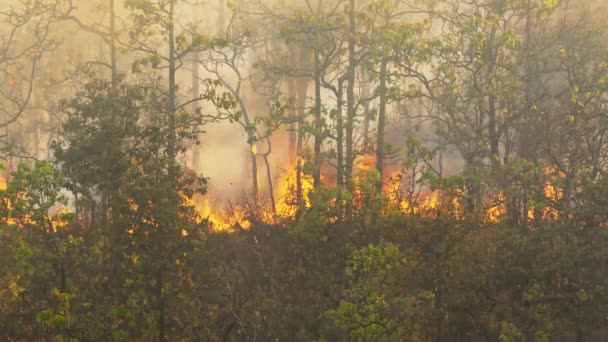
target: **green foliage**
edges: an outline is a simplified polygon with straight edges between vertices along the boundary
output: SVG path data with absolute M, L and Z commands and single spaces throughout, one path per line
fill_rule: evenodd
M 516 342 L 525 341 L 524 336 L 519 329 L 513 325 L 507 322 L 502 321 L 500 325 L 500 334 L 499 338 L 500 342 Z
M 5 194 L 6 201 L 3 203 L 8 207 L 4 210 L 9 216 L 18 217 L 23 217 L 28 216 L 39 226 L 49 230 L 53 229 L 49 212 L 57 205 L 61 205 L 65 206 L 67 203 L 67 198 L 60 193 L 65 183 L 63 175 L 50 164 L 42 161 L 37 161 L 32 169 L 27 164 L 20 164 L 17 169 L 13 174 L 13 178 Z
M 126 234 L 121 258 L 111 259 L 106 244 L 111 237 L 99 222 L 83 231 L 75 223 L 53 233 L 34 234 L 36 222 L 26 229 L 15 226 L 1 228 L 0 297 L 6 305 L 0 307 L 0 328 L 15 337 L 50 336 L 56 339 L 102 339 L 125 340 L 156 338 L 158 266 L 163 265 L 162 289 L 171 317 L 167 334 L 175 339 L 190 338 L 197 332 L 206 338 L 228 335 L 240 340 L 249 338 L 319 340 L 351 339 L 377 341 L 428 340 L 440 335 L 449 339 L 517 341 L 529 339 L 547 342 L 557 336 L 595 336 L 601 334 L 608 286 L 601 267 L 607 260 L 608 235 L 587 219 L 589 212 L 583 211 L 554 223 L 547 223 L 525 234 L 504 225 L 481 225 L 473 221 L 450 222 L 441 217 L 429 219 L 403 215 L 377 215 L 376 211 L 360 210 L 356 221 L 336 223 L 335 190 L 322 188 L 311 194 L 311 205 L 296 222 L 286 222 L 288 230 L 260 225 L 239 234 L 202 233 L 185 205 L 179 225 L 191 234 L 184 238 L 149 220 L 163 220 L 163 212 L 144 203 L 164 193 L 137 187 L 129 181 L 128 195 L 140 208 L 124 211 L 126 227 L 135 227 L 133 234 Z M 54 177 L 55 169 L 40 165 L 41 171 L 23 167 L 13 190 L 34 174 Z M 47 182 L 34 182 L 35 190 L 50 185 L 40 193 L 51 193 L 55 187 Z M 589 190 L 589 196 L 596 196 L 603 187 L 599 183 Z M 117 262 L 124 275 L 117 278 L 112 265 Z M 24 206 L 22 210 L 41 210 L 36 206 Z
M 346 264 L 345 273 L 350 284 L 347 296 L 343 299 L 335 310 L 330 310 L 325 314 L 338 327 L 346 331 L 350 338 L 367 341 L 381 341 L 398 340 L 400 335 L 399 322 L 392 319 L 390 314 L 393 304 L 390 299 L 386 298 L 383 290 L 388 280 L 399 271 L 401 264 L 406 261 L 396 245 L 389 243 L 383 246 L 370 245 L 353 251 Z

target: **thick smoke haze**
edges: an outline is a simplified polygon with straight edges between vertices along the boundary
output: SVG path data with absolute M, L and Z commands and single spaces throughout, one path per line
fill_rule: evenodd
M 28 73 L 32 71 L 31 60 L 3 61 L 2 87 L 20 87 L 20 95 L 10 94 L 4 99 L 8 109 L 3 115 L 10 120 L 12 112 L 20 112 L 19 101 L 27 105 L 14 124 L 3 128 L 6 147 L 21 154 L 41 159 L 53 158 L 49 146 L 56 137 L 62 118 L 56 102 L 73 94 L 90 77 L 109 77 L 110 49 L 107 43 L 111 14 L 108 1 L 68 0 L 56 2 L 53 17 L 40 19 L 52 21 L 46 32 L 45 51 L 37 62 L 33 80 L 28 79 Z M 289 60 L 289 47 L 277 41 L 276 32 L 271 23 L 281 16 L 297 13 L 336 16 L 345 9 L 346 1 L 220 1 L 181 3 L 176 7 L 176 18 L 181 34 L 188 40 L 191 34 L 203 35 L 206 39 L 234 37 L 244 33 L 259 36 L 249 40 L 235 58 L 242 84 L 240 94 L 252 120 L 268 114 L 270 104 L 275 100 L 287 101 L 289 76 L 273 80 L 275 89 L 271 97 L 266 91 L 260 63 Z M 200 145 L 191 147 L 180 160 L 192 167 L 192 159 L 199 159 L 197 171 L 210 178 L 209 189 L 217 203 L 236 201 L 251 193 L 251 167 L 247 132 L 237 124 L 223 120 L 203 126 L 205 133 L 200 136 Z M 390 143 L 396 147 L 404 147 L 409 137 L 415 136 L 430 142 L 437 141 L 435 123 L 424 118 L 432 117 L 428 105 L 417 105 L 412 101 L 408 104 L 392 102 L 388 109 L 387 126 Z M 132 73 L 134 63 L 146 57 L 130 45 L 136 11 L 128 7 L 129 1 L 115 0 L 114 6 L 118 72 L 133 80 L 140 79 L 141 75 Z M 601 24 L 606 11 L 603 1 L 565 1 L 556 9 L 553 21 L 573 20 L 584 17 L 586 22 Z M 290 166 L 287 125 L 272 135 L 271 173 L 274 181 L 278 181 Z M 426 5 L 421 1 L 401 6 L 405 14 L 398 19 L 404 23 L 416 23 L 431 19 L 432 24 L 426 28 L 426 38 L 442 40 L 446 23 L 420 10 Z M 5 21 L 2 25 L 4 45 L 11 44 L 5 53 L 17 55 L 39 36 L 35 23 L 29 23 L 14 32 L 13 41 L 8 41 L 13 24 Z M 193 55 L 183 56 L 177 75 L 180 101 L 187 102 L 193 97 Z M 442 161 L 433 161 L 436 168 L 440 165 L 450 175 L 463 170 L 463 159 L 456 147 L 448 143 Z M 376 124 L 374 115 L 372 119 L 356 128 L 357 142 L 362 150 L 364 130 L 372 136 Z M 234 87 L 238 81 L 234 71 L 225 65 L 218 66 L 222 81 Z M 149 46 L 157 52 L 166 51 L 167 47 L 162 36 L 152 29 Z M 314 84 L 310 78 L 306 83 L 305 113 L 311 110 L 314 104 Z M 378 98 L 360 104 L 368 113 L 375 113 L 378 108 Z M 335 103 L 335 94 L 323 87 L 321 94 L 323 103 Z M 363 82 L 354 89 L 361 99 L 373 90 Z M 438 64 L 419 65 L 419 70 L 430 78 Z M 24 3 L 14 0 L 4 0 L 3 8 L 18 10 Z M 308 60 L 300 61 L 300 73 L 309 73 L 312 61 L 308 54 Z M 199 80 L 218 77 L 199 65 Z M 199 105 L 203 112 L 213 111 L 213 104 L 200 100 Z M 165 79 L 162 69 L 156 70 L 147 65 L 148 77 L 153 74 Z M 259 185 L 267 193 L 265 174 L 260 166 Z M 216 58 L 216 62 L 206 64 L 212 68 L 218 67 L 217 57 L 203 52 L 199 59 Z M 456 1 L 461 12 L 473 3 Z M 435 9 L 439 10 L 451 4 L 437 2 Z M 335 149 L 335 145 L 326 140 L 324 149 Z M 39 6 L 51 6 L 54 1 L 41 1 Z M 30 98 L 26 96 L 30 81 L 33 89 Z M 362 2 L 357 5 L 363 12 L 368 4 Z M 265 142 L 260 140 L 258 149 L 266 149 Z M 335 170 L 325 176 L 335 179 Z M 367 121 L 362 110 L 359 120 Z M 312 141 L 308 141 L 307 147 L 312 148 Z

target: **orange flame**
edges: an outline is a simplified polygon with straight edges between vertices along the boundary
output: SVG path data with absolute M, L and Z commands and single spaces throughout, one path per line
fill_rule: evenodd
M 275 192 L 277 214 L 281 218 L 294 218 L 296 215 L 298 210 L 297 187 L 297 172 L 296 167 L 290 167 L 278 182 L 278 186 Z M 310 208 L 311 202 L 309 194 L 314 190 L 314 182 L 311 175 L 301 174 L 301 188 L 303 204 L 306 208 Z
M 218 208 L 211 203 L 212 199 L 208 197 L 198 198 L 195 206 L 198 213 L 212 225 L 212 229 L 217 232 L 224 231 L 233 231 L 237 226 L 243 229 L 249 229 L 251 226 L 250 213 L 242 207 L 237 205 L 230 205 L 226 208 Z

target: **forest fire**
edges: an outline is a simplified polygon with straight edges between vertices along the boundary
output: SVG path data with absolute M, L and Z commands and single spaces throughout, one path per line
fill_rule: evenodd
M 277 215 L 281 218 L 295 218 L 298 209 L 297 186 L 297 174 L 296 167 L 293 166 L 288 168 L 284 175 L 279 180 L 275 196 L 277 199 Z M 309 208 L 311 205 L 311 200 L 309 194 L 314 188 L 312 177 L 309 175 L 301 174 L 301 194 L 304 207 Z
M 288 168 L 275 184 L 276 214 L 269 203 L 259 200 L 257 205 L 229 204 L 222 208 L 214 205 L 214 199 L 208 195 L 201 196 L 193 202 L 199 214 L 210 222 L 214 231 L 234 231 L 235 226 L 241 229 L 249 229 L 254 221 L 267 224 L 274 224 L 285 219 L 291 220 L 296 218 L 298 211 L 297 176 L 296 165 Z M 407 215 L 419 215 L 433 217 L 440 215 L 448 215 L 458 220 L 462 219 L 464 215 L 460 199 L 454 196 L 446 196 L 439 191 L 426 191 L 417 194 L 415 199 L 407 196 L 402 187 L 401 182 L 403 178 L 399 169 L 395 167 L 388 167 L 384 175 L 382 199 L 388 208 L 396 209 Z M 375 155 L 364 155 L 357 160 L 354 181 L 354 204 L 357 210 L 362 210 L 372 202 L 380 199 L 374 190 L 377 174 L 375 168 Z M 313 177 L 309 174 L 300 173 L 302 208 L 310 208 L 312 204 L 310 194 L 314 192 Z M 322 183 L 327 187 L 333 188 L 335 185 L 322 174 Z M 329 205 L 335 206 L 337 201 L 334 197 Z M 328 222 L 335 222 L 337 218 L 333 216 Z
M 29 226 L 36 226 L 41 225 L 50 232 L 55 233 L 59 230 L 69 227 L 73 221 L 74 213 L 70 208 L 59 206 L 53 208 L 47 213 L 41 214 L 41 218 L 35 219 L 32 213 L 19 214 L 21 210 L 15 210 L 16 208 L 9 198 L 2 198 L 2 206 L 7 209 L 8 213 L 4 217 L 0 218 L 0 224 L 4 224 L 9 226 L 13 225 L 22 228 Z
M 276 190 L 274 190 L 274 195 L 276 199 L 276 214 L 270 204 L 260 198 L 256 202 L 249 198 L 245 198 L 242 203 L 234 203 L 230 202 L 222 206 L 209 195 L 197 196 L 192 203 L 202 218 L 208 220 L 211 224 L 213 230 L 218 231 L 234 231 L 235 228 L 244 229 L 249 229 L 254 221 L 269 224 L 273 224 L 282 219 L 292 219 L 296 216 L 298 209 L 296 170 L 293 166 L 287 170 L 279 179 L 276 183 Z M 310 207 L 311 203 L 309 193 L 314 189 L 313 185 L 312 176 L 301 174 L 302 199 L 304 207 Z
M 369 340 L 386 341 L 519 340 L 606 341 L 608 295 L 608 117 L 608 33 L 606 0 L 227 0 L 205 1 L 157 0 L 0 0 L 0 336 L 7 341 L 131 340 L 136 341 L 328 341 Z
M 251 226 L 251 216 L 246 209 L 239 205 L 228 204 L 227 206 L 223 208 L 217 207 L 212 204 L 212 199 L 204 196 L 195 198 L 194 202 L 194 206 L 202 219 L 208 221 L 211 225 L 212 230 L 219 232 L 223 231 L 232 232 L 236 229 L 234 228 L 249 229 Z
M 506 199 L 505 195 L 501 192 L 496 197 L 494 200 L 490 201 L 489 207 L 486 212 L 485 218 L 486 222 L 497 223 L 501 221 L 506 217 L 507 211 L 506 205 L 505 201 Z
M 529 222 L 534 222 L 539 214 L 542 221 L 554 221 L 558 219 L 559 215 L 559 211 L 555 206 L 561 198 L 562 194 L 560 190 L 554 185 L 549 182 L 546 182 L 543 188 L 543 194 L 544 198 L 541 205 L 530 205 L 527 209 L 525 217 Z M 485 222 L 498 223 L 506 219 L 508 213 L 507 204 L 507 199 L 503 192 L 500 192 L 496 197 L 488 202 L 485 218 Z
M 67 207 L 55 207 L 55 213 L 51 217 L 51 223 L 53 232 L 57 232 L 60 229 L 67 228 L 71 224 L 74 214 L 73 210 Z

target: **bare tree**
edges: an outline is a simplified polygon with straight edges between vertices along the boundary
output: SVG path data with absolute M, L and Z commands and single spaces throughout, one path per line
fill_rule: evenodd
M 51 29 L 60 17 L 71 11 L 71 7 L 65 5 L 63 1 L 57 0 L 37 0 L 33 1 L 19 1 L 11 5 L 5 10 L 0 10 L 0 62 L 0 128 L 5 128 L 18 121 L 27 110 L 36 84 L 36 78 L 41 60 L 46 53 L 55 49 L 59 43 L 50 37 Z

